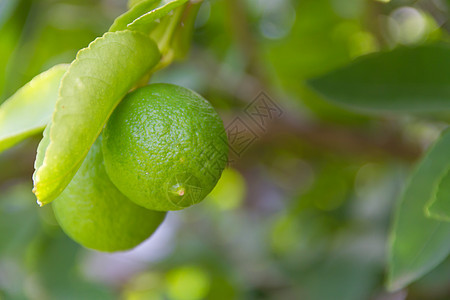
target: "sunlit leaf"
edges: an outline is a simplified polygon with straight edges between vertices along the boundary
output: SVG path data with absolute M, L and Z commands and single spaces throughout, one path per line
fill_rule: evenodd
M 433 197 L 428 204 L 427 209 L 426 207 L 427 214 L 431 217 L 441 221 L 445 221 L 450 222 L 450 168 L 447 173 L 443 176 L 439 183 L 439 184 L 436 188 L 436 192 Z
M 38 199 L 38 203 L 42 205 L 50 202 L 61 193 L 74 176 L 113 110 L 124 96 L 134 85 L 141 78 L 159 61 L 160 55 L 156 45 L 150 38 L 138 32 L 126 31 L 108 33 L 92 42 L 89 47 L 80 51 L 61 82 L 60 93 L 53 116 L 50 131 L 50 142 L 46 151 L 43 163 L 36 171 L 34 178 L 34 191 Z
M 432 269 L 446 258 L 450 251 L 450 224 L 426 217 L 424 210 L 425 205 L 432 197 L 435 187 L 450 166 L 450 160 L 448 155 L 450 148 L 450 131 L 445 131 L 439 139 L 422 160 L 410 178 L 398 205 L 391 233 L 389 252 L 389 272 L 388 285 L 391 290 L 400 289 L 419 278 Z
M 13 146 L 24 139 L 38 132 L 44 128 L 50 120 L 57 100 L 59 87 L 61 79 L 69 65 L 58 65 L 37 76 L 20 89 L 0 106 L 0 152 L 1 152 Z
M 383 111 L 404 112 L 437 112 L 450 109 L 450 48 L 442 45 L 429 45 L 412 48 L 399 48 L 389 52 L 378 53 L 366 56 L 345 67 L 313 80 L 309 81 L 310 86 L 331 101 L 354 110 L 377 112 Z
M 139 31 L 148 32 L 152 29 L 158 24 L 157 20 L 165 16 L 175 9 L 186 3 L 189 0 L 174 0 L 156 8 L 141 16 L 128 25 L 127 28 L 131 30 L 135 30 Z
M 144 0 L 146 1 L 141 1 L 132 6 L 130 10 L 118 17 L 114 22 L 109 31 L 115 31 L 128 29 L 148 33 L 158 25 L 158 20 L 167 15 L 173 10 L 187 2 L 189 0 L 177 0 L 166 2 L 166 1 Z
M 34 169 L 37 170 L 41 167 L 44 161 L 46 151 L 50 142 L 50 134 L 51 122 L 50 122 L 45 129 L 43 133 L 43 137 L 40 142 L 37 149 L 37 152 L 34 164 Z M 33 181 L 36 181 L 35 176 L 36 178 L 36 172 L 34 172 L 33 175 Z
M 159 0 L 145 0 L 143 1 L 135 1 L 136 3 L 130 5 L 131 9 L 126 12 L 115 19 L 109 30 L 111 32 L 123 30 L 127 29 L 127 25 L 133 22 L 134 20 L 158 7 L 161 1 Z

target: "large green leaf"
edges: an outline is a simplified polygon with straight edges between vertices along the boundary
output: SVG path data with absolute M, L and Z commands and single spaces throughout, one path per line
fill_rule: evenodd
M 441 179 L 438 186 L 436 187 L 436 191 L 433 198 L 431 199 L 426 208 L 426 211 L 429 217 L 431 217 L 441 221 L 445 221 L 450 222 L 450 169 L 448 169 L 446 174 Z
M 391 290 L 397 290 L 417 279 L 432 269 L 448 256 L 450 250 L 450 224 L 426 217 L 424 210 L 426 203 L 431 199 L 437 185 L 450 166 L 450 159 L 448 154 L 450 150 L 450 130 L 446 130 L 422 160 L 410 178 L 397 208 L 391 233 L 389 255 L 389 272 L 388 285 Z
M 38 199 L 38 203 L 42 205 L 50 202 L 60 194 L 69 183 L 77 171 L 110 115 L 123 97 L 134 85 L 141 78 L 160 60 L 160 54 L 154 41 L 141 33 L 129 31 L 121 31 L 112 33 L 107 33 L 90 44 L 88 48 L 81 50 L 69 68 L 61 83 L 60 91 L 50 129 L 50 142 L 45 152 L 45 157 L 42 164 L 36 171 L 34 178 L 34 192 Z
M 399 47 L 393 51 L 373 54 L 360 58 L 350 65 L 313 80 L 309 81 L 310 86 L 328 99 L 338 104 L 355 110 L 364 111 L 425 112 L 439 112 L 450 108 L 450 48 L 443 45 L 428 45 L 412 48 Z
M 58 94 L 61 79 L 69 66 L 67 65 L 58 65 L 35 77 L 28 83 L 20 89 L 0 106 L 0 152 L 1 152 L 13 146 L 24 139 L 42 130 L 50 120 L 54 109 Z

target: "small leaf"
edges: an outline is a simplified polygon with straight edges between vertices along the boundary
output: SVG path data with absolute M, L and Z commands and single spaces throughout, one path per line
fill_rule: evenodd
M 391 234 L 389 252 L 389 268 L 388 285 L 391 290 L 400 289 L 419 278 L 431 270 L 446 258 L 450 251 L 450 224 L 425 217 L 424 207 L 433 194 L 436 186 L 450 167 L 450 159 L 448 155 L 450 148 L 450 130 L 446 130 L 435 144 L 428 152 L 411 176 L 397 207 Z
M 350 109 L 371 112 L 391 111 L 396 112 L 440 112 L 444 110 L 450 110 L 450 48 L 443 45 L 428 45 L 412 48 L 398 48 L 390 52 L 377 53 L 366 56 L 345 67 L 319 78 L 309 81 L 309 85 L 327 99 Z
M 133 4 L 130 3 L 130 9 L 126 12 L 115 19 L 112 25 L 109 30 L 111 32 L 125 30 L 127 29 L 127 25 L 131 23 L 136 19 L 154 9 L 160 4 L 161 0 L 143 0 L 145 1 L 140 1 Z
M 110 32 L 128 29 L 130 30 L 139 31 L 147 34 L 159 24 L 156 20 L 163 18 L 175 9 L 186 3 L 188 0 L 161 1 L 149 0 L 145 0 L 137 3 L 128 11 L 117 18 L 109 30 Z
M 167 15 L 172 11 L 177 8 L 186 3 L 189 0 L 174 0 L 156 8 L 141 16 L 128 25 L 127 28 L 131 30 L 135 30 L 145 32 L 151 31 L 154 27 L 158 25 L 157 20 Z
M 429 202 L 426 208 L 427 215 L 435 219 L 442 221 L 450 222 L 450 168 L 445 175 L 444 175 L 440 181 L 433 198 Z
M 61 83 L 60 91 L 50 129 L 50 142 L 47 148 L 43 162 L 34 175 L 34 192 L 38 199 L 38 203 L 42 205 L 49 203 L 61 193 L 74 176 L 113 110 L 124 96 L 134 85 L 141 78 L 160 60 L 160 54 L 155 43 L 149 37 L 137 32 L 125 31 L 107 33 L 90 44 L 88 48 L 81 50 L 69 68 Z
M 57 100 L 60 82 L 69 65 L 58 65 L 35 77 L 28 83 L 20 89 L 0 106 L 0 152 L 1 152 L 13 146 L 24 139 L 42 130 L 50 120 Z

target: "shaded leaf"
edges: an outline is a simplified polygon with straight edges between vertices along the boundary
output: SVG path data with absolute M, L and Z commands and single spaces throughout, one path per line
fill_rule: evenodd
M 433 198 L 431 199 L 426 208 L 427 215 L 438 220 L 450 222 L 450 168 L 445 175 L 444 175 L 440 181 Z
M 432 197 L 435 187 L 450 167 L 450 160 L 448 154 L 450 147 L 450 131 L 446 130 L 422 160 L 410 178 L 398 205 L 391 233 L 389 249 L 389 268 L 388 285 L 391 290 L 400 289 L 422 276 L 443 261 L 450 252 L 450 224 L 425 217 L 424 208 L 428 200 Z
M 195 22 L 198 12 L 202 3 L 200 2 L 198 3 L 190 3 L 186 8 L 182 16 L 177 29 L 174 35 L 171 48 L 174 50 L 174 57 L 177 59 L 184 59 L 190 49 L 192 36 L 193 34 Z
M 328 99 L 340 105 L 356 110 L 374 112 L 386 111 L 403 112 L 439 112 L 446 109 L 450 109 L 450 48 L 442 45 L 429 45 L 413 48 L 398 48 L 390 52 L 378 53 L 366 56 L 345 67 L 308 82 L 310 86 Z
M 79 269 L 81 249 L 76 243 L 71 241 L 62 231 L 56 231 L 51 235 L 44 236 L 37 240 L 32 254 L 35 259 L 31 267 L 33 272 L 39 274 L 39 278 L 40 288 L 44 288 L 47 293 L 46 299 L 82 300 L 114 299 L 114 293 L 111 289 L 106 287 L 99 283 L 94 283 L 87 280 L 80 271 L 76 272 L 78 267 Z
M 18 6 L 19 2 L 20 1 L 14 0 L 6 0 L 0 2 L 0 29 L 2 26 L 11 15 L 14 11 L 14 9 Z
M 24 139 L 42 130 L 50 120 L 54 109 L 58 94 L 61 79 L 69 66 L 67 65 L 58 65 L 35 77 L 28 83 L 20 89 L 0 106 L 0 152 L 1 152 L 13 146 Z
M 11 188 L 2 191 L 0 198 L 0 253 L 1 257 L 5 257 L 7 254 L 16 255 L 23 255 L 29 244 L 38 233 L 41 225 L 39 221 L 38 213 L 33 204 L 32 200 L 34 197 L 30 190 L 29 182 L 16 185 Z
M 146 0 L 128 0 L 127 6 L 129 7 L 127 8 L 131 8 L 139 3 L 143 2 L 144 1 Z
M 50 142 L 47 148 L 43 163 L 36 171 L 34 178 L 34 191 L 41 205 L 49 203 L 61 193 L 74 176 L 113 110 L 124 96 L 134 85 L 141 78 L 159 61 L 160 55 L 156 45 L 150 38 L 138 32 L 125 31 L 107 33 L 90 44 L 88 48 L 81 50 L 63 78 L 61 83 L 60 92 L 50 129 Z
M 312 271 L 307 273 L 301 280 L 305 288 L 306 299 L 333 300 L 351 300 L 370 299 L 370 293 L 376 285 L 377 281 L 377 272 L 379 272 L 376 257 L 373 252 L 372 245 L 366 241 L 365 245 L 359 245 L 353 238 L 346 247 L 340 246 L 344 249 L 333 249 L 334 251 L 320 263 L 315 265 Z

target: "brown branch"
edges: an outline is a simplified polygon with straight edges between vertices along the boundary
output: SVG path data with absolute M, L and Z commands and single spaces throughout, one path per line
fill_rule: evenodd
M 380 158 L 391 157 L 407 161 L 414 161 L 420 157 L 422 150 L 420 146 L 405 140 L 400 133 L 390 132 L 379 132 L 371 135 L 366 132 L 364 132 L 334 125 L 319 123 L 294 121 L 284 118 L 279 122 L 273 123 L 268 133 L 262 140 L 275 141 L 280 132 L 285 132 L 294 136 L 299 139 L 304 141 L 311 145 L 330 152 L 337 153 L 341 155 L 354 157 L 356 155 L 360 157 Z

